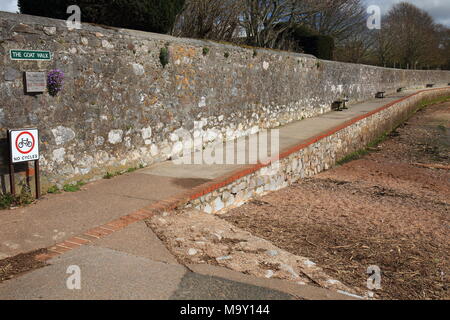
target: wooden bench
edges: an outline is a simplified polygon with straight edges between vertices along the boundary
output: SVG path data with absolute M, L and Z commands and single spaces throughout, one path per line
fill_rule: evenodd
M 435 84 L 428 84 L 427 83 L 426 88 L 433 88 Z
M 376 98 L 382 99 L 385 98 L 385 91 L 381 91 L 376 93 Z
M 347 105 L 346 105 L 349 101 L 348 97 L 344 97 L 344 98 L 334 101 L 332 105 L 332 109 L 336 111 L 342 111 L 346 109 L 348 109 Z
M 332 110 L 337 111 L 342 111 L 344 110 L 340 107 L 342 107 L 343 101 L 340 100 L 334 101 L 332 105 Z

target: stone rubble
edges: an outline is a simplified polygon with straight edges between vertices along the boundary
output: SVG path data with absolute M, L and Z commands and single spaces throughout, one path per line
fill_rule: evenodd
M 153 217 L 148 222 L 151 227 L 166 244 L 170 251 L 181 261 L 187 264 L 211 264 L 225 267 L 240 272 L 263 278 L 272 278 L 288 280 L 301 285 L 307 284 L 320 286 L 326 288 L 354 293 L 356 291 L 331 278 L 319 267 L 307 258 L 294 255 L 275 246 L 270 242 L 255 236 L 234 226 L 217 216 L 193 210 L 185 210 L 164 218 L 164 222 L 160 217 Z

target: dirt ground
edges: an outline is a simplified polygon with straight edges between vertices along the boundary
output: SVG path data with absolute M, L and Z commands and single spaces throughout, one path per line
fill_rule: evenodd
M 35 269 L 41 268 L 47 265 L 46 263 L 37 260 L 36 257 L 38 255 L 47 253 L 47 249 L 41 249 L 29 253 L 21 254 L 17 255 L 17 256 L 0 260 L 0 283 L 4 281 L 8 280 Z
M 450 267 L 449 215 L 450 199 L 450 103 L 428 106 L 420 111 L 369 154 L 360 159 L 335 168 L 310 179 L 304 180 L 293 186 L 266 196 L 227 213 L 223 218 L 236 226 L 254 234 L 293 254 L 309 258 L 326 272 L 346 285 L 367 290 L 367 268 L 373 264 L 381 268 L 381 290 L 376 290 L 376 297 L 383 299 L 449 299 Z

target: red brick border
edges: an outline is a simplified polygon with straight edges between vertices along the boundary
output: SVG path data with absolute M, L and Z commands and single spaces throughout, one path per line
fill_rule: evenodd
M 436 88 L 428 90 L 422 90 L 413 94 L 387 104 L 363 115 L 354 118 L 342 124 L 308 139 L 304 142 L 296 146 L 292 147 L 281 153 L 278 157 L 271 159 L 268 163 L 264 164 L 249 165 L 244 169 L 240 169 L 230 174 L 218 178 L 194 188 L 188 192 L 175 197 L 168 198 L 157 202 L 132 213 L 87 231 L 83 234 L 69 239 L 55 245 L 47 249 L 48 253 L 38 255 L 34 258 L 41 261 L 47 261 L 74 249 L 90 243 L 98 239 L 104 238 L 113 233 L 119 231 L 136 222 L 145 220 L 164 211 L 171 211 L 189 202 L 226 186 L 241 178 L 251 174 L 263 168 L 271 165 L 271 163 L 287 157 L 327 137 L 360 121 L 419 94 L 426 92 L 445 90 L 449 88 Z

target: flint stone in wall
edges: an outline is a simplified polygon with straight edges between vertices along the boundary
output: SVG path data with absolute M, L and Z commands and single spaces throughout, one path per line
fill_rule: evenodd
M 55 35 L 57 30 L 57 28 L 55 27 L 44 27 L 43 29 L 45 34 L 48 35 Z
M 7 81 L 13 81 L 19 78 L 20 77 L 20 73 L 19 71 L 15 69 L 10 67 L 6 67 L 4 75 L 4 79 Z
M 54 135 L 56 145 L 62 145 L 67 143 L 74 139 L 76 136 L 75 132 L 72 129 L 61 126 L 56 127 L 58 128 L 52 129 L 53 137 Z
M 144 67 L 140 64 L 134 63 L 132 65 L 133 71 L 136 76 L 140 76 L 144 75 L 145 71 Z
M 37 31 L 32 27 L 28 25 L 21 23 L 17 24 L 19 25 L 14 26 L 12 30 L 13 32 L 22 33 L 34 34 L 38 34 L 39 32 Z
M 113 144 L 117 144 L 121 142 L 122 142 L 123 138 L 123 130 L 111 130 L 108 135 L 108 139 L 109 143 Z

